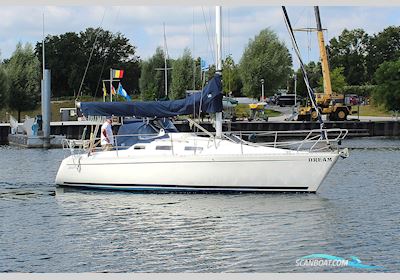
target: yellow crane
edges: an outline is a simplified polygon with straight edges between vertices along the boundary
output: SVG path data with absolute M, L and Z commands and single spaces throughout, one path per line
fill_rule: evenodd
M 352 113 L 351 106 L 344 104 L 344 95 L 340 94 L 333 93 L 331 85 L 330 73 L 324 39 L 322 25 L 321 23 L 319 10 L 318 6 L 314 6 L 314 8 L 317 26 L 317 33 L 322 69 L 323 79 L 323 83 L 324 93 L 316 93 L 316 104 L 318 107 L 318 109 L 322 115 L 327 115 L 329 120 L 334 121 L 342 121 L 346 120 L 348 115 Z M 317 120 L 317 113 L 315 109 L 311 106 L 307 105 L 307 106 L 299 108 L 297 120 L 303 121 L 304 120 Z

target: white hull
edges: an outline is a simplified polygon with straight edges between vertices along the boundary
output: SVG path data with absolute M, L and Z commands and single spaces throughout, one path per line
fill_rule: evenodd
M 67 158 L 63 161 L 57 174 L 56 183 L 61 186 L 83 187 L 90 188 L 135 191 L 177 191 L 181 192 L 194 191 L 210 192 L 215 191 L 221 192 L 226 191 L 249 192 L 316 192 L 322 182 L 338 158 L 338 152 L 292 152 L 264 154 L 229 155 L 225 154 L 203 155 L 174 155 L 170 154 L 158 155 L 129 156 L 129 152 L 113 152 L 102 152 L 97 155 L 74 155 Z

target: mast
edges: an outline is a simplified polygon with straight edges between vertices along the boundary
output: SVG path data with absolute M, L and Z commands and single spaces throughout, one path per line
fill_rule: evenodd
M 165 22 L 163 23 L 164 37 L 164 46 L 163 50 L 164 54 L 164 68 L 155 68 L 155 70 L 160 71 L 164 71 L 164 78 L 165 96 L 167 99 L 168 95 L 168 71 L 174 69 L 171 67 L 167 67 L 167 55 L 168 51 L 167 50 L 166 31 L 165 26 Z
M 163 23 L 164 37 L 164 69 L 165 87 L 165 97 L 169 96 L 168 95 L 168 83 L 167 66 L 167 55 L 166 36 L 165 27 L 165 23 Z
M 295 101 L 294 105 L 297 106 L 297 75 L 295 72 L 294 77 L 294 93 Z
M 42 79 L 44 79 L 45 71 L 45 48 L 44 44 L 45 38 L 44 21 L 44 11 L 43 13 L 43 25 L 42 42 L 42 67 L 43 65 L 42 70 Z
M 113 80 L 113 70 L 114 69 L 110 68 L 110 81 L 109 79 L 110 83 L 110 102 L 114 101 L 113 100 L 112 95 L 113 94 L 112 90 L 113 84 L 112 86 Z
M 221 6 L 216 6 L 216 45 L 217 43 L 216 52 L 216 74 L 221 75 L 222 75 L 222 35 L 221 14 Z M 222 112 L 217 112 L 216 114 L 215 127 L 216 131 L 216 135 L 217 139 L 222 137 Z

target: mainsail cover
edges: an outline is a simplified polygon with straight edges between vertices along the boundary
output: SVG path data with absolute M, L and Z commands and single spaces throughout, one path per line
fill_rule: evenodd
M 223 107 L 222 102 L 222 94 L 221 75 L 216 74 L 207 84 L 201 93 L 191 95 L 183 99 L 167 101 L 154 101 L 122 102 L 81 102 L 81 110 L 84 116 L 120 116 L 151 117 L 170 117 L 180 115 L 186 115 L 201 112 L 211 113 L 222 112 Z

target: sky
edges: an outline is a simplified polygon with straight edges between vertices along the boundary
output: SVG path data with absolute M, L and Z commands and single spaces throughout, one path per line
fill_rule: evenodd
M 159 6 L 98 6 L 94 5 L 72 6 L 65 5 L 49 6 L 5 5 L 1 3 L 0 8 L 0 57 L 3 59 L 11 56 L 18 42 L 34 44 L 42 40 L 43 24 L 43 13 L 45 20 L 45 34 L 57 35 L 72 31 L 77 32 L 84 30 L 89 27 L 101 27 L 107 30 L 124 34 L 137 49 L 137 54 L 142 59 L 146 59 L 153 55 L 157 46 L 164 46 L 163 23 L 165 24 L 168 53 L 171 58 L 176 58 L 182 55 L 184 48 L 188 47 L 194 57 L 202 57 L 210 64 L 214 63 L 215 37 L 215 8 L 211 6 L 191 6 L 187 5 Z M 293 53 L 280 6 L 255 5 L 247 6 L 234 5 L 222 7 L 223 41 L 223 58 L 232 53 L 235 62 L 239 62 L 246 45 L 264 28 L 269 28 L 276 32 L 280 40 L 284 42 L 289 49 Z M 391 25 L 400 25 L 400 6 L 320 6 L 320 11 L 323 28 L 327 29 L 324 40 L 328 42 L 332 37 L 336 37 L 345 29 L 363 28 L 370 35 L 379 32 Z M 316 27 L 313 6 L 288 6 L 287 9 L 293 28 Z M 297 38 L 304 62 L 319 60 L 319 55 L 316 33 L 296 32 Z M 294 56 L 294 68 L 299 66 Z

